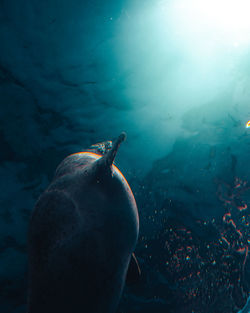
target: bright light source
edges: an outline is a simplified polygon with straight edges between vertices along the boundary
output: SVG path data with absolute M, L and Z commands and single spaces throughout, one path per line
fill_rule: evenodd
M 246 128 L 250 128 L 250 119 L 246 124 Z
M 209 0 L 211 1 L 203 0 L 178 0 L 173 3 L 168 2 L 168 6 L 172 7 L 173 20 L 178 20 L 179 26 L 178 28 L 182 35 L 186 35 L 190 36 L 195 40 L 212 40 L 222 44 L 230 44 L 236 48 L 242 44 L 249 43 L 250 41 L 250 21 L 249 17 L 250 7 L 250 0 Z

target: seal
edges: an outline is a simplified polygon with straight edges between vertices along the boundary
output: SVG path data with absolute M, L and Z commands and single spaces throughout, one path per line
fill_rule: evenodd
M 30 222 L 28 240 L 29 264 L 28 313 L 114 313 L 118 305 L 126 279 L 127 272 L 131 272 L 135 275 L 140 275 L 140 269 L 133 253 L 137 242 L 139 227 L 139 222 L 137 206 L 132 192 L 128 183 L 120 171 L 113 163 L 120 145 L 125 140 L 126 136 L 123 132 L 113 143 L 110 141 L 92 146 L 89 150 L 68 156 L 58 167 L 52 182 L 38 200 L 33 211 Z M 128 271 L 130 262 L 132 270 Z

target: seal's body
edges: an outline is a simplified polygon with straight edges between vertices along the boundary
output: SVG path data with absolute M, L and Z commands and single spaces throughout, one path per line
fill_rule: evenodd
M 29 288 L 28 313 L 110 313 L 116 310 L 124 284 L 129 263 L 137 241 L 139 224 L 136 204 L 129 185 L 117 167 L 112 164 L 120 144 L 126 137 L 122 134 L 107 153 L 102 155 L 91 152 L 84 152 L 75 154 L 68 157 L 59 165 L 53 181 L 37 202 L 30 222 L 29 241 Z

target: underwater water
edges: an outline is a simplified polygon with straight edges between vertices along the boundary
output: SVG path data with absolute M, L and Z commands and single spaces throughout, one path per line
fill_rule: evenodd
M 115 162 L 129 182 L 137 202 L 140 219 L 140 234 L 135 252 L 142 271 L 140 282 L 125 287 L 117 313 L 223 313 L 250 312 L 250 259 L 249 255 L 250 237 L 250 128 L 245 127 L 250 118 L 250 27 L 246 13 L 249 8 L 245 0 L 228 2 L 202 1 L 202 8 L 193 0 L 112 0 L 108 2 L 97 0 L 22 0 L 0 0 L 0 271 L 0 313 L 26 313 L 27 283 L 27 232 L 30 215 L 36 201 L 52 179 L 57 165 L 69 154 L 81 151 L 96 143 L 115 138 L 124 130 L 127 134 L 127 139 L 120 149 Z

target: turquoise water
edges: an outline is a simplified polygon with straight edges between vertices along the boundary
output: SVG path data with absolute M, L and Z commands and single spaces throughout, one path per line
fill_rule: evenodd
M 249 232 L 249 208 L 250 204 L 249 177 L 250 129 L 245 127 L 250 118 L 250 94 L 249 90 L 250 72 L 250 44 L 247 0 L 225 2 L 185 0 L 165 1 L 161 0 L 89 1 L 75 0 L 33 1 L 1 0 L 0 5 L 0 178 L 0 312 L 25 312 L 27 283 L 27 230 L 30 215 L 35 202 L 48 185 L 58 164 L 69 154 L 84 150 L 94 143 L 113 139 L 125 130 L 128 139 L 121 147 L 116 162 L 130 184 L 137 202 L 140 216 L 140 234 L 136 252 L 142 271 L 141 281 L 135 285 L 126 287 L 118 309 L 119 313 L 151 312 L 218 313 L 247 312 L 244 308 L 250 291 Z

